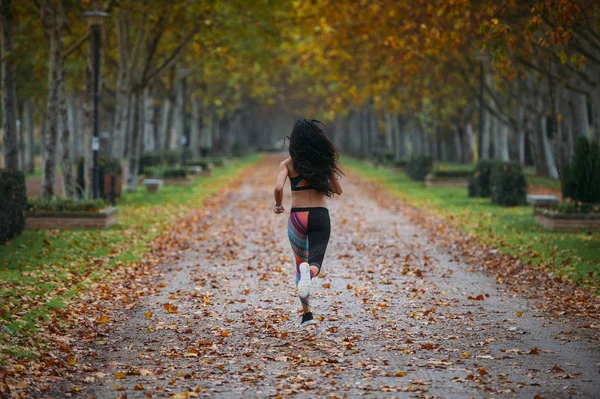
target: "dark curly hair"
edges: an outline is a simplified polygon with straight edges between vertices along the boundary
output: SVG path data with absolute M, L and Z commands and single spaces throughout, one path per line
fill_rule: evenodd
M 326 126 L 318 120 L 303 119 L 296 120 L 291 136 L 289 138 L 289 153 L 291 157 L 295 171 L 311 185 L 313 189 L 331 198 L 334 193 L 331 178 L 334 174 L 341 178 L 343 174 L 339 166 L 339 156 L 333 144 L 325 135 L 323 131 L 318 125 Z

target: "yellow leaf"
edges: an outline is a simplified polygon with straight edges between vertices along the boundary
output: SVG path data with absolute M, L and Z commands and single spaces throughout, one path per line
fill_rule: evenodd
M 517 317 L 521 317 L 523 314 L 523 312 L 519 311 L 516 312 Z
M 395 376 L 398 377 L 403 377 L 408 373 L 404 371 L 399 371 L 395 373 Z
M 153 314 L 151 313 L 153 312 L 147 311 L 145 314 L 146 319 L 151 319 Z
M 469 358 L 471 354 L 469 353 L 471 352 L 465 352 L 461 354 L 461 357 L 464 358 Z
M 226 337 L 230 335 L 232 333 L 229 331 L 224 331 L 219 334 L 223 337 Z
M 126 376 L 126 374 L 122 372 L 117 372 L 114 376 L 116 377 L 114 378 L 120 379 L 124 379 Z
M 171 396 L 171 398 L 176 399 L 184 399 L 195 398 L 199 397 L 198 394 L 192 391 L 188 391 L 190 392 L 182 392 Z
M 102 316 L 98 319 L 98 323 L 104 324 L 109 322 L 110 320 L 108 316 L 104 315 Z

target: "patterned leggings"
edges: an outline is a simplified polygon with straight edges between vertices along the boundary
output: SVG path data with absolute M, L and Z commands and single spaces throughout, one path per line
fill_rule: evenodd
M 330 219 L 328 209 L 320 207 L 310 207 L 306 208 L 292 208 L 290 214 L 288 224 L 288 235 L 294 254 L 296 266 L 296 285 L 300 278 L 300 272 L 299 267 L 301 263 L 306 262 L 310 265 L 311 278 L 315 277 L 319 274 L 330 236 Z M 302 307 L 304 312 L 310 311 L 309 298 L 301 298 Z

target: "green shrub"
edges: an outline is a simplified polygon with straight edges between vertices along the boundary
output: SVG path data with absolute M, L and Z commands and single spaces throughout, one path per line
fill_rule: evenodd
M 475 170 L 471 172 L 468 183 L 468 197 L 481 197 L 486 198 L 491 196 L 490 176 L 492 167 L 492 165 L 499 163 L 498 161 L 484 160 L 480 160 L 477 164 Z
M 424 181 L 428 173 L 432 170 L 433 164 L 431 157 L 424 155 L 419 155 L 421 156 L 416 156 L 409 159 L 406 169 L 406 174 L 413 180 L 420 181 Z
M 576 214 L 583 214 L 596 213 L 600 212 L 600 206 L 589 203 L 562 202 L 557 204 L 555 208 L 559 213 Z
M 24 174 L 20 171 L 4 170 L 0 170 L 0 242 L 4 242 L 21 233 L 25 226 L 24 211 L 26 207 L 26 190 Z
M 203 168 L 205 170 L 209 168 L 209 161 L 199 158 L 195 158 L 187 162 L 186 163 L 186 167 L 195 166 L 199 166 Z
M 96 212 L 106 208 L 106 204 L 103 199 L 89 200 L 71 200 L 58 197 L 54 197 L 51 199 L 41 199 L 41 198 L 29 200 L 27 204 L 27 210 L 32 212 L 35 211 L 62 212 Z
M 177 167 L 168 167 L 163 170 L 162 177 L 166 179 L 186 178 L 187 176 L 187 171 L 185 168 Z
M 177 150 L 169 150 L 165 151 L 158 151 L 145 153 L 141 155 L 139 163 L 139 174 L 146 174 L 146 167 L 167 166 L 172 166 L 177 164 L 181 162 L 182 151 Z M 186 149 L 186 159 L 190 159 L 191 152 Z
M 122 174 L 122 166 L 117 158 L 107 157 L 100 157 L 99 160 L 99 164 L 104 170 L 104 174 L 115 175 Z
M 392 166 L 396 167 L 397 168 L 401 168 L 403 169 L 407 167 L 408 161 L 405 159 L 397 159 L 392 162 Z
M 185 168 L 181 167 L 161 166 L 156 167 L 146 167 L 146 175 L 151 178 L 165 179 L 186 178 L 187 176 L 187 171 Z
M 492 203 L 504 206 L 509 206 L 524 205 L 526 202 L 526 189 L 527 185 L 525 177 L 521 167 L 518 163 L 510 162 L 493 162 L 491 168 L 490 179 L 491 197 Z
M 600 147 L 597 142 L 590 140 L 583 136 L 580 136 L 577 142 L 573 158 L 563 169 L 561 176 L 561 187 L 563 198 L 570 198 L 578 202 L 591 204 L 600 203 Z
M 437 178 L 465 178 L 465 179 L 470 177 L 472 173 L 471 171 L 461 170 L 448 170 L 436 168 L 434 168 L 431 172 L 431 174 Z

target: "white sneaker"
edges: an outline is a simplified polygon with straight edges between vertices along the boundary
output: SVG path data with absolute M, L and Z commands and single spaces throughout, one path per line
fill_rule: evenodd
M 306 298 L 309 296 L 311 283 L 310 268 L 309 263 L 304 262 L 299 266 L 300 274 L 300 279 L 297 286 L 297 290 L 299 298 Z

